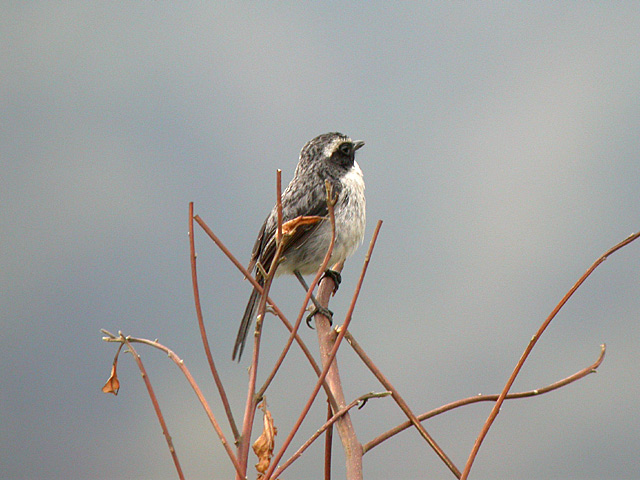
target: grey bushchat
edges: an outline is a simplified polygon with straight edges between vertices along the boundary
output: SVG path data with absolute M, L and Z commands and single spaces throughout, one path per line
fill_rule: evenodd
M 328 214 L 325 180 L 330 182 L 334 196 L 337 200 L 334 209 L 336 238 L 329 265 L 343 261 L 351 255 L 363 241 L 366 217 L 365 187 L 362 172 L 355 158 L 356 151 L 365 144 L 361 141 L 352 141 L 348 136 L 335 132 L 320 135 L 306 143 L 302 149 L 293 178 L 282 194 L 282 222 L 286 223 L 301 216 L 316 216 L 325 218 L 313 224 L 299 226 L 285 248 L 274 276 L 293 274 L 305 285 L 302 276 L 315 273 L 322 263 L 330 245 L 332 230 Z M 248 270 L 256 273 L 256 279 L 260 285 L 264 284 L 263 272 L 268 272 L 276 250 L 277 210 L 275 205 L 262 225 L 253 249 Z M 240 360 L 251 323 L 256 313 L 260 295 L 254 287 L 240 325 L 233 351 L 232 358 Z M 330 315 L 312 297 L 317 309 Z M 332 275 L 338 284 L 340 275 Z

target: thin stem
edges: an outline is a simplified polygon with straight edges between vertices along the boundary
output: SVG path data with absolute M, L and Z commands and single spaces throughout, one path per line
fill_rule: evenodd
M 277 240 L 277 248 L 265 279 L 258 306 L 257 313 L 252 360 L 249 370 L 249 379 L 242 432 L 238 449 L 238 455 L 245 474 L 237 479 L 241 480 L 247 476 L 247 464 L 250 447 L 251 433 L 257 405 L 263 394 L 255 395 L 259 358 L 262 327 L 265 314 L 268 295 L 279 263 L 284 249 L 285 242 L 282 241 L 282 220 L 281 189 L 280 170 L 277 170 L 277 177 L 278 190 L 277 195 L 278 222 L 276 236 L 280 236 Z
M 462 480 L 466 480 L 482 443 L 499 412 L 502 405 L 509 391 L 527 358 L 535 345 L 548 326 L 560 310 L 567 302 L 575 292 L 599 265 L 605 261 L 609 256 L 640 237 L 640 232 L 631 235 L 621 242 L 609 249 L 594 262 L 565 295 L 542 324 L 530 341 L 514 369 L 492 410 L 475 442 L 464 469 L 462 477 Z
M 412 411 L 400 394 L 373 362 L 351 334 L 347 331 L 347 341 L 365 364 L 385 388 L 391 392 L 392 397 L 411 422 L 416 428 L 420 434 L 458 479 L 460 477 L 460 472 L 455 465 L 429 434 Z
M 192 282 L 195 306 L 200 332 L 206 356 L 227 417 L 230 426 L 236 443 L 239 438 L 239 433 L 233 415 L 223 384 L 215 366 L 207 336 L 203 318 L 198 285 L 198 281 L 196 263 L 195 242 L 193 226 L 193 202 L 189 202 L 189 228 L 188 232 L 189 238 Z
M 345 321 L 332 350 L 315 387 L 312 392 L 308 401 L 295 424 L 277 455 L 273 459 L 271 464 L 264 476 L 264 480 L 267 480 L 272 477 L 278 463 L 281 459 L 301 425 L 315 399 L 320 387 L 326 376 L 333 360 L 337 353 L 338 349 L 350 323 L 355 306 L 364 278 L 379 231 L 383 222 L 379 220 L 370 243 L 369 249 L 365 257 L 364 265 L 349 308 Z
M 282 238 L 282 226 L 283 222 L 282 203 L 282 187 L 281 170 L 277 168 L 276 175 L 276 185 L 277 195 L 276 200 L 277 216 L 277 220 L 276 241 L 278 245 L 281 242 Z
M 326 432 L 325 437 L 325 442 L 324 457 L 325 461 L 324 466 L 324 480 L 331 480 L 332 447 L 333 433 L 332 424 L 327 425 L 331 421 L 333 412 L 334 411 L 330 403 L 327 401 L 327 420 L 326 426 L 318 430 L 318 437 L 322 432 L 323 428 Z M 298 450 L 300 454 L 304 451 L 303 447 L 308 443 L 310 445 L 316 438 L 311 438 Z
M 145 368 L 138 353 L 137 352 L 126 338 L 122 337 L 123 341 L 121 345 L 125 344 L 132 355 L 139 369 L 153 405 L 155 412 L 161 426 L 162 431 L 165 438 L 177 472 L 180 479 L 184 480 L 184 476 L 170 435 L 156 396 Z
M 558 389 L 585 377 L 590 374 L 595 373 L 604 359 L 606 347 L 603 343 L 598 359 L 592 364 L 568 377 L 541 388 L 517 393 L 511 393 L 506 396 L 506 400 L 531 397 L 541 395 Z M 423 421 L 456 408 L 476 403 L 482 402 L 495 401 L 499 398 L 499 394 L 492 394 L 490 395 L 478 395 L 455 401 L 432 410 L 417 416 L 418 420 Z M 409 420 L 391 429 L 375 438 L 363 446 L 364 454 L 384 441 L 408 428 L 413 424 Z

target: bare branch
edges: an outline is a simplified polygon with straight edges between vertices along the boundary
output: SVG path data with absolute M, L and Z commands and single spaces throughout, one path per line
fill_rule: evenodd
M 261 333 L 266 307 L 267 297 L 274 278 L 278 263 L 281 257 L 284 245 L 284 242 L 280 242 L 277 247 L 270 268 L 269 272 L 266 277 L 259 303 L 254 336 L 254 345 L 251 365 L 249 368 L 249 382 L 241 442 L 238 450 L 243 466 L 246 468 L 248 457 L 251 431 L 257 405 L 262 397 L 255 395 L 255 391 L 257 378 L 257 371 L 259 360 Z M 240 478 L 245 478 L 247 473 L 245 469 L 245 477 Z
M 504 400 L 527 358 L 535 345 L 548 326 L 560 310 L 575 292 L 598 266 L 602 263 L 612 254 L 640 237 L 640 232 L 629 236 L 624 240 L 608 250 L 595 261 L 571 288 L 549 315 L 532 338 L 523 353 L 501 393 L 475 442 L 464 469 L 462 479 L 465 480 L 468 476 L 476 456 L 482 443 L 499 412 Z
M 180 479 L 184 480 L 184 476 L 173 443 L 163 416 L 156 396 L 145 368 L 139 355 L 127 338 L 122 337 L 123 341 L 121 345 L 125 344 L 132 355 L 139 369 L 153 405 L 153 407 L 160 423 L 163 434 L 165 438 L 177 472 Z
M 239 438 L 239 434 L 224 387 L 216 368 L 213 358 L 208 340 L 204 323 L 200 300 L 196 263 L 195 242 L 193 226 L 193 202 L 189 202 L 189 228 L 188 235 L 189 235 L 192 282 L 195 306 L 199 328 L 205 352 L 213 378 L 221 398 L 222 403 L 230 426 L 236 443 Z
M 276 176 L 277 204 L 276 202 L 277 210 L 277 217 L 276 244 L 280 243 L 282 239 L 282 226 L 283 222 L 282 203 L 282 189 L 281 170 L 277 168 Z
M 603 343 L 598 359 L 592 364 L 568 377 L 541 388 L 517 393 L 511 393 L 506 396 L 506 400 L 531 397 L 541 395 L 555 390 L 581 379 L 590 374 L 595 373 L 604 359 L 606 347 Z M 491 395 L 478 395 L 459 400 L 442 406 L 430 411 L 417 416 L 418 420 L 423 421 L 456 408 L 480 402 L 494 402 L 499 398 L 499 394 L 493 394 Z M 363 446 L 364 454 L 384 441 L 406 429 L 413 425 L 409 420 L 381 434 Z
M 118 337 L 114 336 L 103 330 L 108 336 L 102 339 L 108 342 L 122 343 L 127 341 L 131 343 L 140 343 L 148 345 L 162 351 L 176 364 L 183 374 L 194 391 L 203 408 L 220 439 L 225 450 L 236 470 L 237 475 L 241 473 L 240 465 L 230 445 L 220 427 L 212 411 L 200 389 L 193 377 L 181 358 L 176 355 L 172 350 L 156 341 L 152 341 L 147 339 L 124 336 L 120 331 Z
M 325 458 L 324 467 L 324 480 L 331 480 L 332 451 L 333 431 L 332 426 L 328 426 L 326 430 L 325 439 L 324 460 Z M 327 422 L 332 418 L 333 410 L 331 405 L 328 401 L 327 406 Z
M 282 219 L 281 190 L 280 169 L 277 172 L 277 201 L 278 216 L 277 235 L 278 239 L 275 253 L 270 266 L 268 274 L 264 278 L 264 285 L 261 294 L 258 306 L 254 338 L 254 345 L 251 364 L 249 368 L 249 381 L 244 415 L 242 432 L 238 449 L 238 456 L 244 471 L 244 475 L 239 475 L 238 480 L 246 479 L 247 473 L 247 469 L 248 455 L 250 450 L 251 434 L 256 409 L 262 395 L 256 397 L 255 392 L 259 359 L 261 334 L 266 308 L 268 293 L 270 289 L 279 263 L 284 249 L 285 243 L 282 238 Z

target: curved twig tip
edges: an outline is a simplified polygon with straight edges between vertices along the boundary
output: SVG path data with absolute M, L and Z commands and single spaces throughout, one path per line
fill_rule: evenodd
M 594 362 L 593 369 L 594 371 L 598 368 L 604 359 L 606 351 L 606 343 L 605 345 L 604 343 L 600 345 L 601 351 L 599 356 L 595 363 Z

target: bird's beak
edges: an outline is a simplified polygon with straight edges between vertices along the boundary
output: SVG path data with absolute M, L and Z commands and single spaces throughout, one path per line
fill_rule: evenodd
M 361 148 L 361 147 L 365 145 L 365 142 L 363 141 L 357 141 L 355 142 L 354 143 L 354 148 L 353 146 L 354 151 L 356 151 Z

